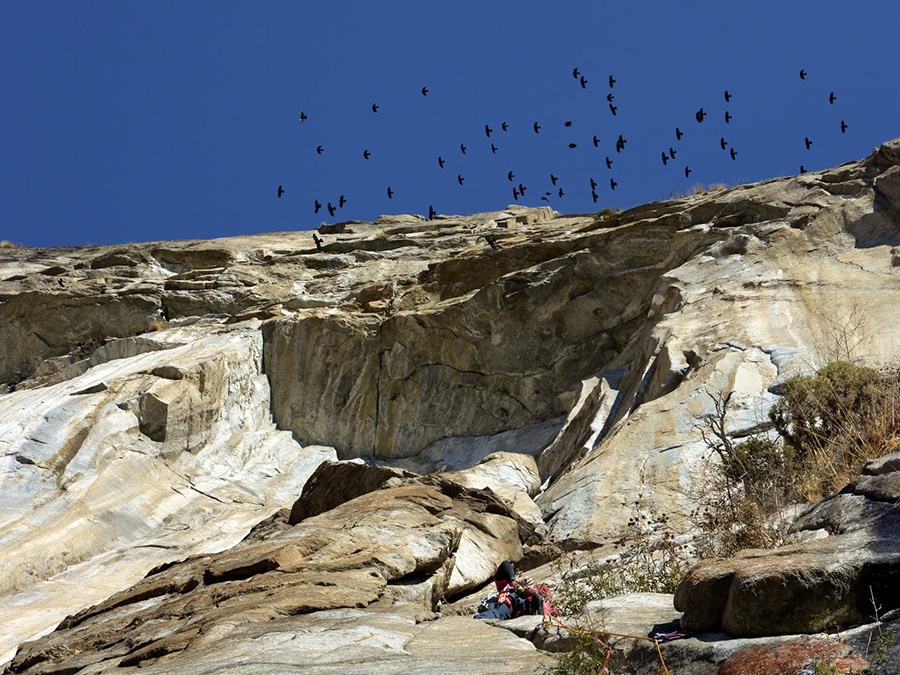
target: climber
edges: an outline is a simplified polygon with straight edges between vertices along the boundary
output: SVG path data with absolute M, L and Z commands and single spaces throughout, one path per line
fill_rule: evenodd
M 521 581 L 516 580 L 515 572 L 512 562 L 505 561 L 493 572 L 493 577 L 497 590 L 495 595 L 484 598 L 479 606 L 479 612 L 473 618 L 480 619 L 499 619 L 503 620 L 525 615 L 544 614 L 544 603 L 539 592 L 529 580 L 525 579 Z

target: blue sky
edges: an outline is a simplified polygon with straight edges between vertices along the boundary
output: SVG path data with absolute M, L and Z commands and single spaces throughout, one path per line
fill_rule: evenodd
M 578 213 L 661 200 L 700 183 L 739 183 L 823 168 L 867 155 L 878 143 L 900 135 L 900 91 L 895 82 L 897 51 L 892 31 L 900 24 L 900 2 L 664 2 L 544 1 L 431 3 L 427 2 L 161 2 L 10 2 L 0 11 L 0 239 L 28 246 L 104 244 L 313 229 L 323 222 L 374 218 L 382 213 L 461 214 L 505 208 L 520 182 L 528 189 L 518 204 L 542 205 L 544 195 L 558 212 Z M 348 202 L 331 217 L 325 207 L 343 194 Z M 674 147 L 677 158 L 664 167 L 660 153 Z M 584 89 L 571 74 L 576 66 L 588 80 Z M 624 152 L 614 150 L 619 133 L 628 140 Z M 701 106 L 709 114 L 701 125 L 693 117 Z M 592 201 L 590 179 L 597 181 L 598 202 Z M 611 92 L 618 112 L 613 117 L 606 98 Z

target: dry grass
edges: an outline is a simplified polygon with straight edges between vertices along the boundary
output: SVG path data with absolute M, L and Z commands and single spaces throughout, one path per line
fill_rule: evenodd
M 21 245 L 15 243 L 7 240 L 2 240 L 0 243 L 0 249 L 15 249 L 22 248 Z

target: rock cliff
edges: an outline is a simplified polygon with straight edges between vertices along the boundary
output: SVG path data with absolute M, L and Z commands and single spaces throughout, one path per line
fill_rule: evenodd
M 762 427 L 781 381 L 839 355 L 884 363 L 897 357 L 900 333 L 900 141 L 890 141 L 864 159 L 827 170 L 641 206 L 622 213 L 560 215 L 547 208 L 514 208 L 470 216 L 392 216 L 320 227 L 321 248 L 302 232 L 79 249 L 0 249 L 0 561 L 0 663 L 11 659 L 23 642 L 60 629 L 19 649 L 10 672 L 93 672 L 138 666 L 169 672 L 218 672 L 244 662 L 244 672 L 271 672 L 268 651 L 281 653 L 280 672 L 355 672 L 351 663 L 379 663 L 379 672 L 408 672 L 433 661 L 449 672 L 497 672 L 491 649 L 503 650 L 512 673 L 537 670 L 546 657 L 499 628 L 434 615 L 441 605 L 477 588 L 497 561 L 511 557 L 541 564 L 557 550 L 607 544 L 623 534 L 635 511 L 687 515 L 694 470 L 710 459 L 696 421 L 712 410 L 712 394 L 732 392 L 729 433 L 740 436 Z M 448 648 L 462 632 L 473 636 L 468 665 Z M 733 626 L 721 613 L 704 620 L 713 628 Z

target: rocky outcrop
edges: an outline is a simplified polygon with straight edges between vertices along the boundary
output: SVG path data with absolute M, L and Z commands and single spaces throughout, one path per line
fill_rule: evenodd
M 806 542 L 773 550 L 745 551 L 728 560 L 703 561 L 693 568 L 681 583 L 675 596 L 675 608 L 685 612 L 680 624 L 688 630 L 722 630 L 735 636 L 751 636 L 806 633 L 867 623 L 900 606 L 900 511 L 900 453 L 868 463 L 861 476 L 840 493 L 813 506 L 794 523 L 793 530 L 799 535 L 813 533 L 818 537 Z

